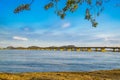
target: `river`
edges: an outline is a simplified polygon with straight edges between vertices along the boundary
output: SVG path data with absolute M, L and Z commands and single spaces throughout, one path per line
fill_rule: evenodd
M 48 51 L 30 50 L 0 50 L 0 72 L 52 72 L 61 71 L 65 71 L 69 72 L 70 71 L 74 72 L 79 71 L 86 71 L 103 70 L 116 69 L 120 69 L 120 53 L 118 52 L 104 52 L 106 53 L 98 52 L 80 52 L 70 51 L 72 52 L 66 51 Z

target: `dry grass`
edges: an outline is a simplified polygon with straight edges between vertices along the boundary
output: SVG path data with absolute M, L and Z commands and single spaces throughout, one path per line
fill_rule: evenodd
M 107 71 L 102 71 L 86 72 L 41 72 L 25 73 L 0 73 L 0 80 L 120 80 L 120 70 L 109 70 Z

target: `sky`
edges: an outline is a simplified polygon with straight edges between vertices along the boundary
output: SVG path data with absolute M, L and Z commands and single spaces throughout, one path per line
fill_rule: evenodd
M 73 13 L 68 13 L 65 18 L 66 19 L 60 19 L 60 17 L 55 14 L 54 9 L 47 10 L 47 12 L 44 8 L 44 5 L 48 3 L 50 1 L 48 0 L 35 0 L 33 4 L 31 6 L 31 10 L 29 11 L 25 11 L 21 12 L 18 14 L 14 14 L 13 11 L 18 5 L 28 3 L 32 0 L 0 0 L 0 47 L 15 46 L 13 47 L 23 46 L 21 47 L 36 46 L 45 47 L 50 46 L 54 46 L 73 45 L 82 47 L 93 46 L 111 46 L 120 47 L 120 1 L 118 0 L 113 0 L 110 2 L 104 5 L 105 6 L 105 10 L 101 13 L 99 17 L 96 18 L 97 22 L 99 23 L 97 27 L 96 28 L 92 27 L 90 22 L 84 19 L 84 5 L 82 6 Z M 117 7 L 115 6 L 116 2 L 118 6 Z

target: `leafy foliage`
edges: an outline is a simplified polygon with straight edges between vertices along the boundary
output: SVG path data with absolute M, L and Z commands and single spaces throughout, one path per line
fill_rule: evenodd
M 66 0 L 66 2 L 63 8 L 58 9 L 58 5 L 59 7 L 58 3 L 60 3 L 60 0 L 50 0 L 49 3 L 44 6 L 45 10 L 47 10 L 51 8 L 55 8 L 55 13 L 63 19 L 64 19 L 67 13 L 67 12 L 71 12 L 71 13 L 75 12 L 78 8 L 84 4 L 85 6 L 85 19 L 91 22 L 93 27 L 95 27 L 99 24 L 96 22 L 96 16 L 99 16 L 100 14 L 104 9 L 104 3 L 108 2 L 110 0 Z M 17 7 L 14 11 L 14 13 L 19 13 L 21 11 L 26 10 L 30 10 L 30 6 L 33 2 L 35 0 L 31 0 L 33 1 L 29 4 L 23 4 Z
M 30 5 L 28 4 L 23 4 L 19 6 L 14 10 L 14 13 L 19 13 L 21 11 L 26 10 L 30 10 Z

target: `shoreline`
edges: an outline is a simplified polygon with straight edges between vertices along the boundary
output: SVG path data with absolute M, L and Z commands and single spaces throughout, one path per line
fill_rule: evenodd
M 84 72 L 30 72 L 16 73 L 12 73 L 0 72 L 0 80 L 120 80 L 120 69 L 115 69 L 113 70 L 100 70 L 96 71 Z

